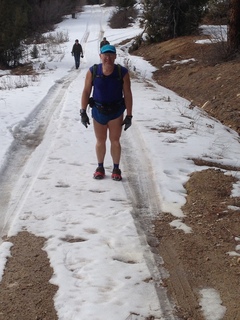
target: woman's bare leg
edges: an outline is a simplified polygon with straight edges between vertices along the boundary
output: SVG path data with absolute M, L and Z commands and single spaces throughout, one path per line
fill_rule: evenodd
M 93 123 L 96 140 L 96 145 L 95 147 L 97 159 L 98 163 L 103 163 L 104 161 L 105 156 L 106 152 L 106 146 L 107 132 L 108 126 L 99 124 L 98 122 L 93 119 Z
M 120 136 L 121 138 L 122 127 L 123 115 L 122 115 L 116 119 L 109 121 L 108 125 L 109 131 L 109 137 L 111 144 L 110 150 L 113 162 L 113 164 L 118 164 L 120 163 L 121 151 Z

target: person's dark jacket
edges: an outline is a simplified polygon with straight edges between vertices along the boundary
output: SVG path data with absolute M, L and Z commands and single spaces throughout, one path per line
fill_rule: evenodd
M 72 55 L 79 54 L 77 55 L 83 54 L 83 52 L 82 47 L 80 43 L 77 44 L 75 43 L 72 48 L 72 53 L 71 51 Z

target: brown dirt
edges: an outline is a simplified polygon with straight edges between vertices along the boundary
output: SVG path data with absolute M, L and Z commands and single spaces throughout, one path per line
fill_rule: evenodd
M 44 247 L 45 239 L 40 237 L 37 237 L 25 231 L 20 233 L 16 236 L 5 240 L 12 242 L 11 256 L 7 262 L 5 272 L 1 283 L 0 284 L 0 320 L 58 320 L 53 302 L 53 297 L 57 290 L 57 287 L 49 283 L 53 273 L 53 271 L 49 264 L 47 253 L 42 248 Z
M 155 221 L 155 236 L 160 240 L 157 249 L 159 253 L 163 258 L 164 264 L 170 275 L 165 282 L 170 296 L 176 304 L 176 312 L 180 319 L 197 320 L 203 319 L 199 302 L 199 290 L 203 288 L 215 288 L 220 294 L 223 304 L 227 309 L 224 320 L 234 320 L 240 319 L 240 258 L 228 256 L 227 252 L 235 250 L 236 242 L 235 237 L 240 236 L 240 210 L 232 210 L 227 206 L 232 205 L 240 207 L 240 198 L 234 198 L 230 197 L 232 186 L 236 178 L 231 173 L 240 169 L 228 167 L 220 168 L 218 164 L 204 162 L 200 159 L 193 159 L 198 166 L 209 166 L 209 169 L 194 173 L 190 177 L 186 185 L 187 195 L 187 201 L 182 209 L 185 214 L 184 222 L 193 229 L 192 233 L 186 234 L 182 231 L 174 229 L 168 224 L 175 218 L 166 212 L 160 219 Z M 133 53 L 143 56 L 159 69 L 154 76 L 158 83 L 168 88 L 191 101 L 193 106 L 203 107 L 205 111 L 225 124 L 240 133 L 240 59 L 223 63 L 219 59 L 222 48 L 211 45 L 200 45 L 193 42 L 200 37 L 184 37 L 163 43 L 143 47 Z M 42 250 L 45 240 L 34 236 L 25 232 L 6 240 L 13 242 L 12 255 L 8 260 L 0 287 L 0 320 L 31 320 L 35 319 L 48 320 L 57 319 L 53 303 L 53 297 L 57 288 L 49 283 L 52 273 L 46 253 Z M 172 60 L 192 59 L 196 60 L 183 64 L 176 64 Z M 170 66 L 162 67 L 168 62 Z M 223 170 L 230 174 L 225 175 Z

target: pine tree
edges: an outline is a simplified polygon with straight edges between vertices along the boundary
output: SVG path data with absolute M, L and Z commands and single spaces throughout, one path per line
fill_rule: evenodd
M 19 57 L 21 53 L 18 49 L 21 40 L 25 37 L 27 33 L 28 23 L 28 12 L 29 8 L 27 0 L 10 0 L 12 1 L 5 0 L 1 0 L 0 9 L 0 59 L 2 63 L 9 65 L 10 63 L 14 66 L 18 63 Z
M 0 0 L 0 62 L 8 66 L 14 66 L 18 65 L 22 52 L 19 47 L 22 41 L 28 36 L 34 34 L 36 31 L 43 32 L 43 27 L 48 28 L 56 23 L 61 21 L 62 17 L 67 14 L 72 14 L 76 7 L 78 0 L 4 0 Z
M 202 17 L 203 9 L 208 0 L 145 0 L 144 5 L 144 12 L 143 17 L 146 23 L 146 32 L 148 35 L 150 42 L 157 42 L 162 41 L 181 36 L 193 34 L 198 28 L 199 23 Z

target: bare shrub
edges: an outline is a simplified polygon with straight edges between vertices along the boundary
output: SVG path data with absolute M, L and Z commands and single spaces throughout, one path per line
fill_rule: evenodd
M 129 8 L 119 9 L 116 11 L 114 13 L 110 19 L 109 22 L 110 27 L 114 29 L 119 28 L 127 28 L 136 18 L 138 14 L 138 13 L 137 9 L 133 8 Z
M 3 76 L 0 80 L 0 90 L 10 90 L 18 88 L 22 88 L 34 85 L 39 79 L 37 75 L 18 75 L 14 76 L 8 75 L 7 76 Z
M 132 52 L 140 48 L 141 45 L 143 40 L 142 39 L 142 35 L 138 35 L 140 36 L 136 36 L 129 49 L 129 52 Z
M 69 36 L 68 32 L 58 32 L 54 33 L 50 33 L 47 35 L 42 35 L 41 39 L 41 43 L 51 43 L 58 44 L 63 43 L 69 41 Z
M 208 44 L 204 44 L 210 46 L 207 56 L 204 51 L 204 46 L 203 49 L 202 54 L 202 58 L 205 63 L 210 65 L 214 65 L 221 62 L 229 60 L 231 58 L 230 55 L 227 42 L 227 31 L 226 26 L 220 26 L 213 26 L 208 30 L 210 30 L 208 34 Z

